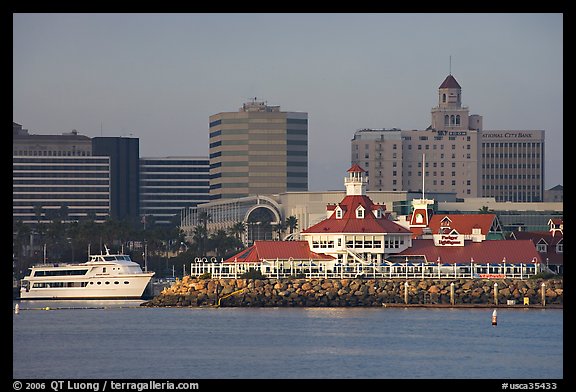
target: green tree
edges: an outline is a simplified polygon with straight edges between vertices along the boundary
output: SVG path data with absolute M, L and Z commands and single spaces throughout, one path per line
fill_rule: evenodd
M 195 245 L 198 253 L 198 257 L 204 257 L 206 254 L 206 246 L 205 246 L 208 236 L 208 232 L 206 228 L 202 225 L 198 225 L 194 227 L 193 232 L 192 238 Z
M 296 217 L 292 215 L 286 218 L 286 225 L 290 230 L 290 234 L 293 234 L 294 230 L 296 230 L 298 227 L 298 221 Z

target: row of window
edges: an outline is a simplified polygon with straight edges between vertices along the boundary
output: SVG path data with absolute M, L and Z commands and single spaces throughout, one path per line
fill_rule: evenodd
M 15 186 L 13 188 L 13 192 L 45 192 L 71 192 L 75 193 L 80 192 L 88 192 L 109 193 L 110 189 L 108 186 L 104 187 L 100 186 L 85 187 L 81 186 L 73 186 L 65 185 L 58 187 L 53 187 L 49 186 L 41 187 L 32 186 L 24 184 L 25 185 Z
M 88 282 L 35 282 L 32 287 L 35 288 L 60 288 L 81 287 L 86 287 L 88 284 Z M 109 285 L 113 282 L 107 281 L 104 282 L 105 285 Z M 121 283 L 118 281 L 114 281 L 113 284 L 118 285 Z M 102 285 L 101 280 L 95 283 L 98 285 Z M 123 284 L 127 285 L 131 282 L 127 281 L 124 281 Z M 94 282 L 89 282 L 90 286 L 94 284 Z
M 483 185 L 482 188 L 484 190 L 539 190 L 541 186 L 537 185 L 510 185 L 504 184 L 506 185 Z
M 42 184 L 51 185 L 64 185 L 68 186 L 87 185 L 98 185 L 109 186 L 109 180 L 107 179 L 86 180 L 48 179 L 44 179 L 40 180 L 36 179 L 23 179 L 13 178 L 13 185 L 44 185 Z
M 538 152 L 529 154 L 525 153 L 483 153 L 481 154 L 482 158 L 540 158 L 540 154 L 541 153 Z
M 501 174 L 497 175 L 491 174 L 492 175 L 483 174 L 481 179 L 540 179 L 540 175 L 538 174 L 506 174 Z
M 14 156 L 91 156 L 91 151 L 80 150 L 78 151 L 75 150 L 71 151 L 57 151 L 47 150 L 49 151 L 43 150 L 14 150 L 13 153 Z
M 541 164 L 537 163 L 523 163 L 519 164 L 513 163 L 514 164 L 502 163 L 492 163 L 490 164 L 482 164 L 482 169 L 493 168 L 516 169 L 523 168 L 528 169 L 532 168 L 539 169 Z

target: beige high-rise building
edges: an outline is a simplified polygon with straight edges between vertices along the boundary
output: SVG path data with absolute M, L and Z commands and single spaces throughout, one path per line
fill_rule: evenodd
M 367 171 L 368 182 L 367 189 L 371 191 L 398 191 L 453 192 L 460 198 L 483 197 L 493 197 L 498 201 L 515 201 L 526 202 L 543 200 L 544 168 L 544 131 L 483 131 L 482 126 L 482 116 L 475 114 L 470 115 L 468 107 L 462 105 L 461 87 L 452 75 L 448 75 L 438 89 L 438 105 L 431 110 L 431 125 L 424 130 L 376 129 L 361 129 L 356 131 L 351 142 L 351 163 L 359 165 Z
M 260 102 L 255 99 L 246 103 L 236 112 L 223 112 L 210 116 L 210 200 L 282 193 L 289 191 L 308 191 L 308 115 L 304 112 L 281 112 L 279 106 L 269 106 L 264 102 Z

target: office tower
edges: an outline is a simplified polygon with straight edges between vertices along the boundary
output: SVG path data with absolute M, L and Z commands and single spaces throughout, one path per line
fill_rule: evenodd
M 308 115 L 304 112 L 282 112 L 279 106 L 270 106 L 254 99 L 246 103 L 236 112 L 222 112 L 209 117 L 210 138 L 209 158 L 210 162 L 210 196 L 212 200 L 227 198 L 236 198 L 254 195 L 276 194 L 289 191 L 308 191 Z

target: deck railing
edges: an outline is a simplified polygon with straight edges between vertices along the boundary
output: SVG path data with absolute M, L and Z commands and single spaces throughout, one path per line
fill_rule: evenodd
M 387 264 L 364 264 L 356 263 L 344 265 L 314 261 L 293 261 L 289 262 L 277 261 L 267 261 L 260 263 L 235 263 L 195 262 L 190 264 L 190 276 L 197 276 L 209 273 L 212 278 L 239 278 L 245 273 L 251 270 L 256 270 L 261 272 L 263 276 L 270 278 L 284 278 L 298 276 L 309 278 L 360 278 L 417 279 L 453 279 L 457 278 L 470 279 L 485 278 L 506 279 L 526 279 L 542 271 L 542 264 L 531 264 L 457 264 L 428 263 L 424 264 L 401 263 Z

